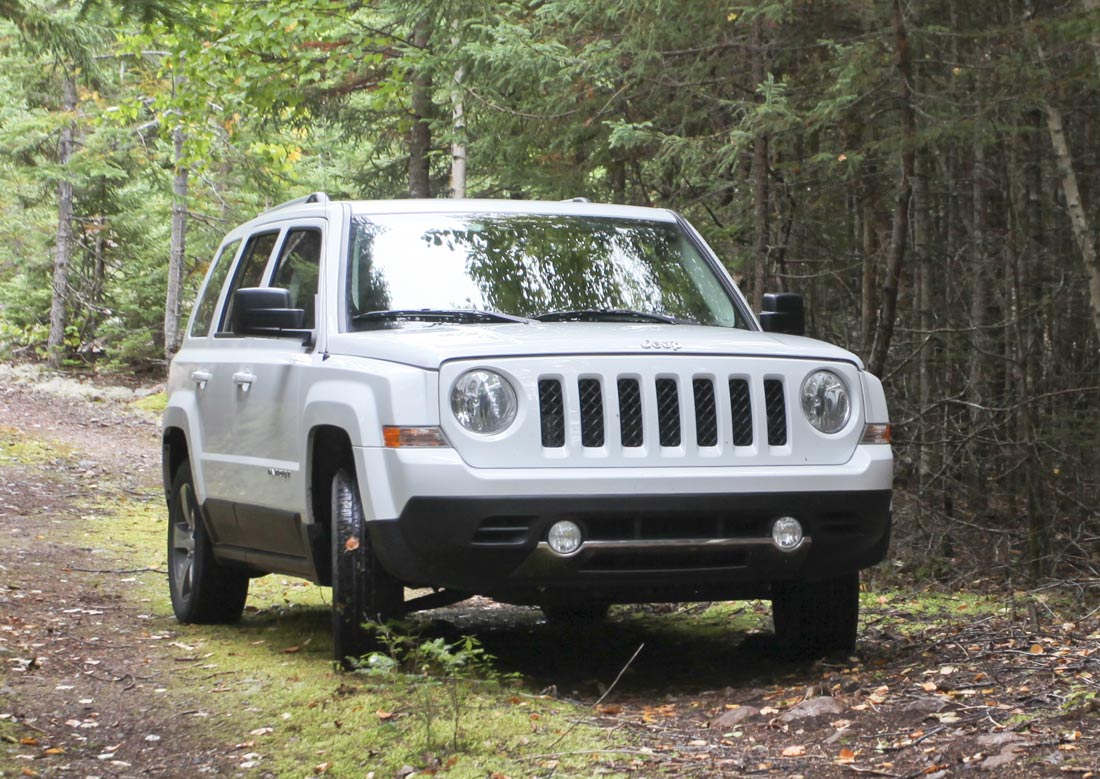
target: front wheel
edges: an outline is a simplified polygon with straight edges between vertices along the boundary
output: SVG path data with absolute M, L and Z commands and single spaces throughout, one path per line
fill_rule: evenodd
M 169 516 L 167 544 L 170 595 L 174 613 L 179 622 L 204 624 L 236 622 L 240 617 L 247 597 L 249 578 L 245 572 L 220 565 L 214 558 L 202 511 L 196 498 L 190 464 L 186 461 L 176 469 L 169 498 Z
M 346 665 L 349 659 L 359 658 L 371 648 L 370 636 L 363 626 L 367 622 L 384 622 L 401 614 L 403 602 L 403 586 L 389 575 L 380 565 L 371 547 L 358 488 L 354 475 L 347 469 L 340 469 L 334 477 L 331 490 L 332 534 L 333 639 L 335 660 Z
M 773 586 L 772 603 L 775 631 L 783 652 L 793 659 L 812 660 L 831 655 L 848 655 L 854 652 L 858 626 L 859 602 L 859 577 L 857 572 L 822 581 L 809 582 L 780 583 Z

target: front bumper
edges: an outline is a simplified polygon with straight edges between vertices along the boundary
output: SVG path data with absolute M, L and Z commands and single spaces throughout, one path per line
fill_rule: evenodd
M 439 497 L 411 499 L 397 521 L 370 523 L 371 540 L 384 567 L 406 583 L 456 589 L 518 603 L 567 603 L 581 600 L 632 602 L 708 600 L 768 597 L 772 582 L 823 579 L 871 566 L 886 556 L 891 526 L 891 490 L 850 492 L 573 496 L 554 497 L 520 496 L 501 498 Z M 562 556 L 551 551 L 545 541 L 549 526 L 563 518 L 580 524 L 587 542 L 574 555 Z M 770 542 L 771 520 L 787 514 L 801 520 L 807 539 L 795 552 L 783 553 Z

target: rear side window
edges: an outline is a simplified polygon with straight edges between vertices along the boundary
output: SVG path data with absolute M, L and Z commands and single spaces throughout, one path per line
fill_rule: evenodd
M 223 246 L 213 262 L 213 267 L 200 298 L 195 305 L 196 311 L 193 321 L 191 331 L 191 337 L 203 337 L 209 334 L 214 313 L 219 299 L 219 295 L 240 241 L 236 240 Z
M 226 295 L 226 302 L 224 306 L 219 333 L 233 333 L 233 323 L 234 293 L 239 289 L 260 286 L 264 271 L 278 237 L 278 231 L 253 235 L 249 238 L 245 246 L 230 287 Z
M 313 329 L 315 320 L 314 303 L 317 291 L 322 239 L 321 230 L 309 228 L 296 228 L 288 231 L 281 249 L 272 286 L 287 289 L 290 294 L 290 307 L 303 309 L 305 313 L 305 329 Z

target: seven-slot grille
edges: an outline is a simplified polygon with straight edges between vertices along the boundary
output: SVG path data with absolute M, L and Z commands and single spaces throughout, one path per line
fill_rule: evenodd
M 725 437 L 737 447 L 752 446 L 758 434 L 754 427 L 753 404 L 748 379 L 733 377 L 724 382 L 709 376 L 679 377 L 657 376 L 650 388 L 644 388 L 640 378 L 622 377 L 610 384 L 611 391 L 605 391 L 601 378 L 583 377 L 577 379 L 576 393 L 579 400 L 579 425 L 582 448 L 602 448 L 607 440 L 605 398 L 615 404 L 609 410 L 611 419 L 618 418 L 619 442 L 624 449 L 637 449 L 648 441 L 664 447 L 691 445 L 702 448 L 715 447 Z M 565 447 L 567 418 L 562 381 L 556 378 L 542 378 L 538 383 L 542 446 L 551 449 Z M 783 382 L 778 379 L 765 379 L 763 397 L 766 425 L 763 435 L 769 446 L 784 446 L 787 442 L 787 416 Z M 686 394 L 694 412 L 694 425 L 682 418 L 681 394 Z M 656 429 L 647 429 L 645 405 L 650 398 L 656 409 Z M 729 418 L 723 418 L 724 402 L 719 402 L 717 392 L 728 392 Z M 692 433 L 691 440 L 684 441 Z

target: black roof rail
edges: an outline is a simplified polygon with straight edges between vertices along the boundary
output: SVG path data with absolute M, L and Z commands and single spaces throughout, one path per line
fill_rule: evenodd
M 568 198 L 560 202 L 575 203 L 590 203 L 592 202 L 589 198 L 581 196 L 577 196 L 579 197 Z
M 318 191 L 305 196 L 286 201 L 268 209 L 268 212 L 275 211 L 289 207 L 302 204 L 319 203 L 324 204 L 330 202 L 329 196 L 324 192 Z

